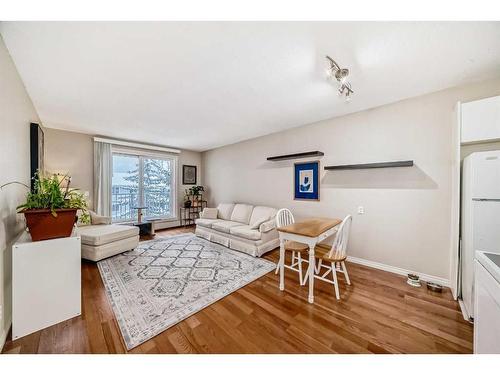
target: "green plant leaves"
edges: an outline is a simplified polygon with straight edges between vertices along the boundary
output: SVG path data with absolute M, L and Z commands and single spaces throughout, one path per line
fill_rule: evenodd
M 87 201 L 82 193 L 74 189 L 69 189 L 69 184 L 64 188 L 61 187 L 61 183 L 64 179 L 60 181 L 57 175 L 47 176 L 43 176 L 38 172 L 34 179 L 34 190 L 27 193 L 26 199 L 25 203 L 17 207 L 18 211 L 33 209 L 50 209 L 53 216 L 57 218 L 57 213 L 55 210 L 59 209 L 70 208 L 83 210 L 81 221 L 85 223 L 91 221 L 87 211 Z M 66 179 L 68 176 L 64 176 Z

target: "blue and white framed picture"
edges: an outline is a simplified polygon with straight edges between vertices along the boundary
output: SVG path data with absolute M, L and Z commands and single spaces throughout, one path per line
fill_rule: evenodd
M 319 161 L 313 161 L 315 162 L 295 163 L 294 184 L 294 200 L 319 200 Z

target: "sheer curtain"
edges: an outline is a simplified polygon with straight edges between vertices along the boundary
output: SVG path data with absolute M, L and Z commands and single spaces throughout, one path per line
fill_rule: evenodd
M 107 143 L 98 141 L 94 141 L 94 209 L 98 215 L 111 216 L 111 192 L 112 183 L 111 185 L 112 177 L 112 147 L 110 143 Z

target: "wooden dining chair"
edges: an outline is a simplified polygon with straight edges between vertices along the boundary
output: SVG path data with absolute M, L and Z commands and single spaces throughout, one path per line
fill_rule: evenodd
M 315 278 L 325 281 L 334 285 L 335 293 L 337 299 L 340 299 L 339 289 L 337 279 L 337 272 L 342 272 L 348 285 L 351 285 L 345 262 L 347 255 L 347 247 L 351 223 L 352 223 L 352 215 L 347 215 L 339 226 L 339 227 L 331 247 L 327 245 L 321 244 L 316 245 L 315 250 L 315 258 L 319 260 L 316 266 L 315 264 Z M 327 279 L 328 273 L 332 273 L 332 279 Z M 325 272 L 321 274 L 324 270 Z
M 284 245 L 285 251 L 292 251 L 291 265 L 284 264 L 284 267 L 299 273 L 299 279 L 300 285 L 304 285 L 306 281 L 307 273 L 303 278 L 302 262 L 309 263 L 306 256 L 304 260 L 301 255 L 303 253 L 308 253 L 308 245 L 304 244 L 294 241 L 286 241 Z M 276 224 L 278 228 L 284 226 L 292 224 L 295 222 L 292 212 L 286 208 L 282 208 L 277 212 L 276 219 Z M 280 262 L 278 262 L 275 273 L 278 274 L 279 272 Z

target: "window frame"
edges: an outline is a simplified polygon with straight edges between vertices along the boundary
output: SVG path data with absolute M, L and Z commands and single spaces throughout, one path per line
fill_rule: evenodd
M 113 156 L 116 154 L 135 156 L 139 158 L 139 183 L 138 190 L 140 193 L 138 198 L 142 201 L 144 188 L 143 185 L 143 158 L 152 158 L 162 160 L 168 160 L 172 161 L 172 169 L 171 204 L 172 216 L 157 216 L 149 217 L 148 220 L 171 221 L 176 221 L 178 218 L 177 208 L 178 182 L 178 155 L 172 153 L 151 151 L 127 147 L 113 145 L 111 149 L 111 156 L 112 164 L 111 173 L 113 173 Z M 113 219 L 111 209 L 111 217 L 112 223 L 124 223 L 135 222 L 136 218 L 129 219 L 117 220 Z M 111 189 L 113 185 L 112 182 L 112 175 L 111 178 Z M 138 204 L 143 204 L 140 201 Z

